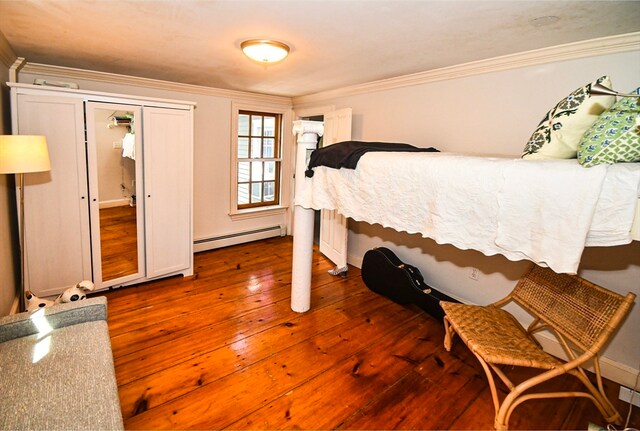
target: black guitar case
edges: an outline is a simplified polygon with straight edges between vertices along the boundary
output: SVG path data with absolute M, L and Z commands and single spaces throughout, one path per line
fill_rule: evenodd
M 399 304 L 415 304 L 429 314 L 437 319 L 442 319 L 445 315 L 439 304 L 440 300 L 454 302 L 458 301 L 436 290 L 425 284 L 423 276 L 417 268 L 403 262 L 390 250 L 384 247 L 379 247 L 367 251 L 364 256 L 361 271 L 361 275 L 366 286 L 371 290 L 386 297 Z

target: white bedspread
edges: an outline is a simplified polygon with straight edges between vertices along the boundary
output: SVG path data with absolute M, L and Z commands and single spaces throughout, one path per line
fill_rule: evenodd
M 626 244 L 632 240 L 629 233 L 640 188 L 640 164 L 602 165 L 585 169 L 574 160 L 530 160 L 469 156 L 451 153 L 367 153 L 360 160 L 356 170 L 316 167 L 313 179 L 305 178 L 296 195 L 295 204 L 308 208 L 337 210 L 347 217 L 411 233 L 419 233 L 438 242 L 451 244 L 461 249 L 475 249 L 487 255 L 501 254 L 512 260 L 528 259 L 559 272 L 576 273 L 584 246 L 608 246 Z

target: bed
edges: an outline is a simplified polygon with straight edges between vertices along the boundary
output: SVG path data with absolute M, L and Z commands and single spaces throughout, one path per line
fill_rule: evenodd
M 362 156 L 355 169 L 336 169 L 323 166 L 314 167 L 314 176 L 297 182 L 295 199 L 297 224 L 298 211 L 324 209 L 335 210 L 347 217 L 410 233 L 418 233 L 441 244 L 452 244 L 458 248 L 478 250 L 486 255 L 501 254 L 511 260 L 529 260 L 560 273 L 576 273 L 584 247 L 590 246 L 618 246 L 640 239 L 632 236 L 632 226 L 638 209 L 640 182 L 640 163 L 622 163 L 584 168 L 574 160 L 527 160 L 502 157 L 487 157 L 450 153 L 371 153 Z M 296 287 L 295 276 L 292 291 L 292 309 L 295 289 L 305 290 L 306 286 Z M 294 241 L 294 271 L 298 252 Z
M 328 139 L 323 148 L 314 151 L 318 136 L 323 136 L 322 123 L 295 121 L 293 131 L 298 137 L 294 232 L 294 264 L 292 270 L 292 305 L 297 289 L 306 294 L 311 281 L 299 274 L 310 271 L 310 238 L 313 228 L 312 210 L 323 209 L 334 210 L 346 217 L 430 238 L 441 244 L 451 244 L 461 249 L 473 249 L 490 256 L 500 254 L 511 260 L 529 260 L 560 273 L 576 273 L 585 247 L 622 245 L 640 239 L 639 225 L 633 223 L 638 214 L 640 179 L 640 154 L 638 130 L 640 124 L 639 87 L 632 94 L 622 94 L 612 90 L 610 77 L 605 75 L 576 89 L 553 106 L 538 125 L 527 142 L 521 158 L 491 157 L 435 152 L 394 152 L 408 144 L 371 143 L 351 141 L 351 111 L 342 115 L 349 120 L 341 123 L 330 116 Z M 434 149 L 420 149 L 408 145 L 414 151 L 438 151 Z

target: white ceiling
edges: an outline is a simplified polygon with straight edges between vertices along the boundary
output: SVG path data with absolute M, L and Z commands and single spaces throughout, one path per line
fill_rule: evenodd
M 534 1 L 332 0 L 187 0 L 140 1 L 136 0 L 89 1 L 74 0 L 54 1 L 0 0 L 0 29 L 17 55 L 31 62 L 86 69 L 221 88 L 288 96 L 297 96 L 534 49 L 605 36 L 640 31 L 640 1 Z M 291 46 L 290 56 L 281 63 L 265 67 L 245 58 L 239 48 L 240 42 L 250 38 L 273 38 Z M 556 22 L 540 26 L 532 24 L 533 19 L 548 16 L 561 18 Z

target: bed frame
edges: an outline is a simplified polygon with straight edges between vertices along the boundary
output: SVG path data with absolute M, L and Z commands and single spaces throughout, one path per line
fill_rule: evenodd
M 316 167 L 312 178 L 305 177 L 309 156 L 323 130 L 314 122 L 294 122 L 294 133 L 298 133 L 297 145 L 291 309 L 299 313 L 310 309 L 311 266 L 313 246 L 314 209 L 336 210 L 346 217 L 432 238 L 437 242 L 451 244 L 461 249 L 475 249 L 487 255 L 501 254 L 511 260 L 529 260 L 560 273 L 576 274 L 584 246 L 611 246 L 627 244 L 634 240 L 640 240 L 640 162 L 583 168 L 573 160 L 552 160 L 534 161 L 501 157 L 482 157 L 448 153 L 369 153 L 361 158 L 357 170 Z M 374 190 L 382 182 L 378 180 L 383 177 L 393 190 Z M 413 187 L 409 193 L 399 190 L 412 181 Z

